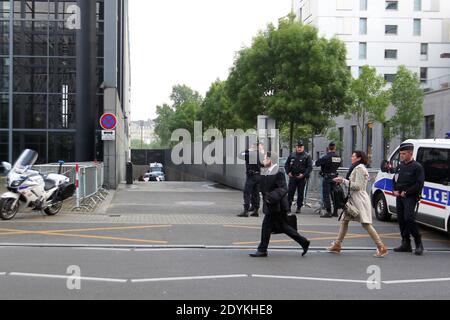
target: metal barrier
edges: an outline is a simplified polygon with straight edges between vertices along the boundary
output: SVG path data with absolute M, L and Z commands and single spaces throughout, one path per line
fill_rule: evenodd
M 77 188 L 75 196 L 75 205 L 72 209 L 72 211 L 90 212 L 94 210 L 101 202 L 105 200 L 108 193 L 108 191 L 103 188 L 104 180 L 104 163 L 93 163 L 82 163 L 78 164 L 74 163 L 68 163 L 63 165 L 62 170 L 62 174 L 68 177 L 71 183 L 75 184 Z M 59 164 L 47 164 L 45 165 L 38 165 L 33 167 L 34 170 L 38 171 L 43 175 L 47 175 L 51 173 L 58 173 L 59 168 Z

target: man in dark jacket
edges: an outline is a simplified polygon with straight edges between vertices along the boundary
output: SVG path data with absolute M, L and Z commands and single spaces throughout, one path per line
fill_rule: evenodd
M 262 163 L 264 159 L 264 145 L 261 143 L 251 145 L 251 148 L 240 154 L 239 158 L 246 161 L 246 181 L 244 190 L 243 194 L 244 198 L 244 211 L 237 217 L 249 217 L 249 212 L 253 210 L 252 217 L 259 217 L 260 199 L 260 191 L 261 169 L 264 165 Z
M 305 256 L 309 249 L 310 243 L 307 239 L 303 237 L 293 228 L 288 224 L 287 219 L 288 206 L 287 195 L 287 186 L 284 173 L 280 172 L 277 163 L 277 154 L 268 152 L 264 160 L 265 172 L 261 179 L 261 190 L 263 194 L 263 211 L 265 215 L 262 227 L 262 231 L 261 242 L 256 253 L 249 255 L 252 257 L 268 257 L 267 253 L 271 235 L 274 230 L 280 231 L 284 233 L 300 244 L 303 249 L 303 256 Z
M 289 203 L 289 211 L 290 213 L 295 194 L 297 191 L 297 209 L 296 213 L 300 215 L 304 202 L 304 197 L 306 185 L 311 173 L 313 169 L 313 165 L 311 156 L 305 152 L 305 147 L 303 141 L 298 141 L 296 152 L 290 155 L 286 162 L 285 167 L 285 171 L 289 178 L 289 193 L 288 197 Z
M 414 144 L 405 143 L 400 146 L 400 154 L 402 162 L 398 167 L 393 180 L 394 188 L 394 196 L 397 197 L 396 209 L 402 237 L 402 245 L 398 248 L 394 249 L 395 252 L 412 252 L 410 235 L 414 236 L 416 247 L 415 254 L 421 256 L 424 251 L 421 234 L 415 218 L 424 185 L 425 177 L 424 169 L 420 163 L 416 162 L 413 158 Z
M 338 170 L 342 163 L 342 159 L 336 152 L 336 142 L 330 142 L 327 155 L 316 161 L 316 167 L 321 167 L 321 171 L 320 174 L 323 178 L 322 190 L 323 196 L 323 200 L 325 208 L 327 212 L 325 215 L 321 216 L 323 218 L 327 218 L 338 217 L 338 206 L 333 195 L 336 185 L 333 180 L 338 176 Z M 332 214 L 331 198 L 333 198 L 333 212 Z

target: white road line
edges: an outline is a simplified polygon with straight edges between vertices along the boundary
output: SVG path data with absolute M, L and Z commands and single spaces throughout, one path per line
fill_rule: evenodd
M 278 279 L 293 280 L 302 280 L 311 281 L 332 282 L 356 283 L 367 284 L 373 284 L 375 283 L 365 280 L 366 281 L 360 280 L 340 279 L 320 278 L 302 277 L 282 276 L 262 275 L 251 275 L 251 277 L 256 278 Z
M 241 274 L 242 275 L 223 275 L 209 276 L 187 277 L 183 277 L 163 278 L 143 279 L 139 279 L 131 280 L 132 283 L 138 283 L 155 282 L 159 282 L 178 281 L 182 281 L 203 280 L 212 280 L 221 279 L 242 278 L 247 278 L 250 276 Z
M 422 283 L 441 282 L 450 282 L 450 278 L 438 278 L 434 279 L 421 279 L 407 280 L 389 281 L 384 281 L 381 283 L 390 285 L 393 284 L 405 284 Z
M 93 248 L 88 247 L 80 248 L 82 247 L 78 248 L 71 248 L 74 250 L 79 250 L 96 251 L 112 251 L 125 252 L 129 252 L 133 250 L 134 249 L 116 248 L 104 248 L 92 247 Z
M 74 279 L 74 277 L 72 276 L 51 275 L 47 274 L 43 274 L 23 273 L 13 272 L 8 274 L 10 276 L 24 277 L 37 278 L 59 279 L 63 279 L 66 280 L 70 279 Z M 121 279 L 102 278 L 86 277 L 79 277 L 78 279 L 82 281 L 104 282 L 125 283 L 129 282 L 127 281 L 129 280 Z
M 0 272 L 0 276 L 6 276 L 6 273 Z

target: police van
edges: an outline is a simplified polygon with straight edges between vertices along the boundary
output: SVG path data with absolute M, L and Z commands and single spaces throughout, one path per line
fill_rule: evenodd
M 416 219 L 421 224 L 450 233 L 450 220 L 449 222 L 450 211 L 450 140 L 439 139 L 435 140 L 409 140 L 404 143 L 412 143 L 414 146 L 414 159 L 423 165 L 425 172 L 425 184 Z M 393 178 L 397 168 L 400 163 L 400 147 L 398 147 L 391 157 L 382 163 L 381 170 L 378 174 L 372 190 L 372 201 L 375 211 L 377 219 L 383 221 L 389 221 L 392 216 L 396 214 L 396 199 L 394 195 L 393 184 Z

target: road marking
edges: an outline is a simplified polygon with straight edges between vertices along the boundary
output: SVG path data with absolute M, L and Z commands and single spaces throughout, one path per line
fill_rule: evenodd
M 181 277 L 163 278 L 141 279 L 131 280 L 132 283 L 139 283 L 158 282 L 181 281 L 203 280 L 212 280 L 223 279 L 242 278 L 246 278 L 250 277 L 247 275 L 241 274 L 239 275 L 223 275 L 209 276 L 187 277 Z
M 37 278 L 58 279 L 62 279 L 66 280 L 70 279 L 74 279 L 74 276 L 68 276 L 44 274 L 24 273 L 13 272 L 8 274 L 9 276 L 24 277 Z M 76 279 L 82 280 L 83 281 L 104 282 L 123 283 L 127 283 L 128 281 L 129 280 L 121 279 L 104 278 L 86 277 L 77 277 Z
M 422 283 L 441 282 L 450 282 L 450 278 L 438 278 L 434 279 L 425 279 L 407 280 L 389 281 L 383 281 L 384 284 L 389 284 L 387 285 L 396 284 L 405 284 Z
M 151 244 L 165 244 L 169 243 L 166 241 L 146 240 L 142 239 L 120 238 L 120 237 L 98 236 L 82 235 L 63 233 L 57 233 L 49 232 L 47 233 L 42 233 L 45 235 L 53 236 L 70 237 L 74 237 L 90 239 L 112 240 L 121 241 L 131 242 L 135 242 Z
M 330 282 L 351 283 L 371 284 L 375 283 L 370 281 L 364 280 L 358 280 L 342 279 L 320 278 L 303 277 L 283 276 L 261 275 L 251 275 L 251 277 L 256 278 L 280 279 L 289 280 L 300 280 L 313 281 Z

